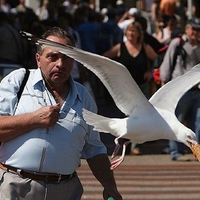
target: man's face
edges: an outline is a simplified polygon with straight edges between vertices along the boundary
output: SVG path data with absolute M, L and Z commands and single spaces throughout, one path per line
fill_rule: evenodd
M 53 85 L 56 84 L 61 84 L 66 82 L 69 77 L 70 74 L 73 67 L 74 60 L 70 58 L 65 55 L 60 53 L 55 49 L 51 48 L 47 48 L 45 47 L 42 52 L 42 54 L 36 54 L 36 59 L 39 69 L 40 67 L 45 80 L 51 84 Z M 70 45 L 71 44 L 69 40 L 67 41 L 66 39 L 57 37 L 55 36 L 49 36 L 45 39 L 55 42 L 66 45 L 68 44 Z
M 191 27 L 193 26 L 188 25 L 186 28 L 186 34 L 189 40 L 195 40 L 193 41 L 198 40 L 199 35 L 200 31 L 199 29 L 195 29 Z

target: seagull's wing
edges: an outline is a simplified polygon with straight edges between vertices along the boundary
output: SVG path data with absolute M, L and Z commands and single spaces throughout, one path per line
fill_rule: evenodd
M 66 45 L 62 45 L 57 43 L 46 40 L 39 39 L 37 42 L 42 45 L 48 47 L 57 49 L 60 52 L 76 60 L 81 63 L 87 68 L 93 72 L 103 83 L 110 93 L 115 102 L 117 106 L 123 113 L 127 115 L 131 115 L 131 114 L 136 105 L 142 108 L 140 109 L 144 109 L 151 105 L 141 91 L 138 86 L 135 82 L 127 69 L 123 65 L 108 58 L 95 54 L 70 46 Z
M 158 90 L 149 100 L 155 107 L 164 109 L 174 112 L 178 102 L 185 92 L 186 92 L 194 86 L 198 84 L 200 81 L 200 64 L 199 64 L 195 66 L 189 71 L 183 75 L 169 82 Z

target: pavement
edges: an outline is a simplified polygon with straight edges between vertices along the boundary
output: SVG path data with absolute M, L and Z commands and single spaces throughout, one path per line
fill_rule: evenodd
M 193 154 L 187 154 L 187 156 L 191 158 L 191 161 L 183 162 L 175 161 L 171 161 L 169 154 L 150 154 L 146 155 L 136 156 L 126 155 L 125 160 L 119 167 L 114 170 L 114 173 L 118 188 L 124 200 L 192 200 L 200 200 L 200 163 L 195 160 Z M 82 200 L 103 200 L 102 195 L 103 189 L 99 182 L 95 179 L 90 170 L 86 162 L 83 160 L 82 165 L 78 171 L 78 174 L 83 185 L 84 191 L 82 198 Z

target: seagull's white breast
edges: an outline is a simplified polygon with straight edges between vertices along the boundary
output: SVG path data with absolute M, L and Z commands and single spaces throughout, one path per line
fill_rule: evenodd
M 135 143 L 143 143 L 147 141 L 149 141 L 161 139 L 175 139 L 174 128 L 176 128 L 177 120 L 174 116 L 174 114 L 162 109 L 151 109 L 151 112 L 141 112 L 137 112 L 141 114 L 137 114 L 136 115 L 137 111 L 135 112 L 128 118 L 127 123 L 127 132 L 126 137 L 130 139 Z

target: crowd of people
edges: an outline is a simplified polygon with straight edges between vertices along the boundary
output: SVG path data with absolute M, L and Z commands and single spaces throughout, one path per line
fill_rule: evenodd
M 152 74 L 153 61 L 159 56 L 159 51 L 164 45 L 168 47 L 160 69 L 161 86 L 165 84 L 172 79 L 184 74 L 194 66 L 200 63 L 200 16 L 195 16 L 195 5 L 193 9 L 194 18 L 188 19 L 186 1 L 164 0 L 154 0 L 150 10 L 151 15 L 150 19 L 145 16 L 141 10 L 135 7 L 126 8 L 123 1 L 117 1 L 115 6 L 110 5 L 106 8 L 96 11 L 93 6 L 84 1 L 66 0 L 55 9 L 53 15 L 48 9 L 48 1 L 44 0 L 37 10 L 26 7 L 24 0 L 19 0 L 19 4 L 13 8 L 4 0 L 2 0 L 0 11 L 0 66 L 8 66 L 12 69 L 17 68 L 35 69 L 31 73 L 27 93 L 17 107 L 16 92 L 14 84 L 19 85 L 19 81 L 9 75 L 0 83 L 1 91 L 0 96 L 6 95 L 7 102 L 3 100 L 6 108 L 0 109 L 0 114 L 6 125 L 0 124 L 2 147 L 5 151 L 0 153 L 0 169 L 16 169 L 20 168 L 32 171 L 37 171 L 39 177 L 41 172 L 53 172 L 57 174 L 70 174 L 69 178 L 76 177 L 73 183 L 74 189 L 71 197 L 65 197 L 69 199 L 79 199 L 82 193 L 82 189 L 76 176 L 75 172 L 81 157 L 86 158 L 94 174 L 104 187 L 104 198 L 112 196 L 120 200 L 121 198 L 112 175 L 109 171 L 109 162 L 104 147 L 96 133 L 92 136 L 93 132 L 81 120 L 80 110 L 84 105 L 96 111 L 96 106 L 91 97 L 95 98 L 100 113 L 102 107 L 112 107 L 114 102 L 101 82 L 78 62 L 73 62 L 52 50 L 40 49 L 19 34 L 21 30 L 31 33 L 37 37 L 44 37 L 63 44 L 70 44 L 84 50 L 105 56 L 123 64 L 128 70 L 148 100 L 157 89 Z M 70 155 L 72 163 L 65 168 L 66 163 L 58 156 L 57 160 L 60 164 L 58 170 L 54 171 L 53 167 L 48 167 L 48 162 L 51 162 L 51 155 L 49 158 L 41 157 L 38 163 L 30 160 L 21 162 L 20 154 L 25 148 L 25 153 L 29 153 L 26 141 L 30 140 L 45 152 L 38 152 L 35 158 L 37 160 L 39 154 L 48 156 L 53 149 L 46 148 L 51 142 L 51 132 L 53 133 L 55 127 L 59 129 L 61 136 L 65 140 L 62 130 L 55 125 L 59 119 L 58 112 L 63 111 L 63 119 L 60 123 L 71 133 L 77 130 L 80 135 L 71 143 L 72 147 L 65 155 Z M 185 94 L 177 106 L 176 114 L 179 120 L 195 131 L 200 143 L 199 121 L 200 115 L 200 90 L 198 85 Z M 172 160 L 186 159 L 184 145 L 169 140 L 169 152 Z M 51 64 L 56 62 L 60 65 L 70 65 L 69 69 L 64 72 L 65 77 L 58 79 Z M 131 148 L 131 154 L 137 155 L 142 154 L 141 146 L 137 145 Z M 172 63 L 177 48 L 180 44 L 178 37 L 182 39 L 181 50 L 176 57 L 175 63 Z M 98 174 L 98 165 L 101 161 L 105 163 L 105 168 Z M 40 91 L 40 95 L 33 92 L 31 80 Z M 43 122 L 34 121 L 30 122 L 32 116 L 39 116 Z M 20 70 L 14 75 L 21 80 L 24 72 Z M 16 188 L 10 188 L 1 194 L 6 196 Z M 71 120 L 84 129 L 83 130 L 70 124 Z M 37 134 L 41 134 L 42 140 L 37 144 Z M 58 148 L 59 153 L 65 149 L 64 144 Z M 118 110 L 115 114 L 123 118 L 123 114 Z M 8 188 L 8 182 L 4 182 L 2 188 Z M 1 77 L 6 75 L 1 67 Z M 31 98 L 35 98 L 38 105 L 36 106 Z M 25 101 L 27 100 L 34 105 L 31 107 Z M 48 97 L 49 102 L 45 102 L 44 96 Z M 44 185 L 38 190 L 43 193 Z M 66 99 L 72 105 L 68 108 L 69 104 L 65 103 Z M 114 118 L 114 112 L 107 114 Z M 85 85 L 89 92 L 84 89 L 81 85 Z M 102 174 L 108 174 L 109 180 Z M 65 113 L 69 108 L 72 112 Z M 45 129 L 49 134 L 42 133 Z M 34 74 L 40 76 L 35 79 Z M 0 175 L 5 176 L 3 170 Z M 43 161 L 42 167 L 38 164 Z M 40 105 L 46 104 L 41 109 Z M 35 138 L 29 134 L 35 134 Z M 49 117 L 44 116 L 46 112 Z M 173 70 L 170 69 L 173 64 Z

